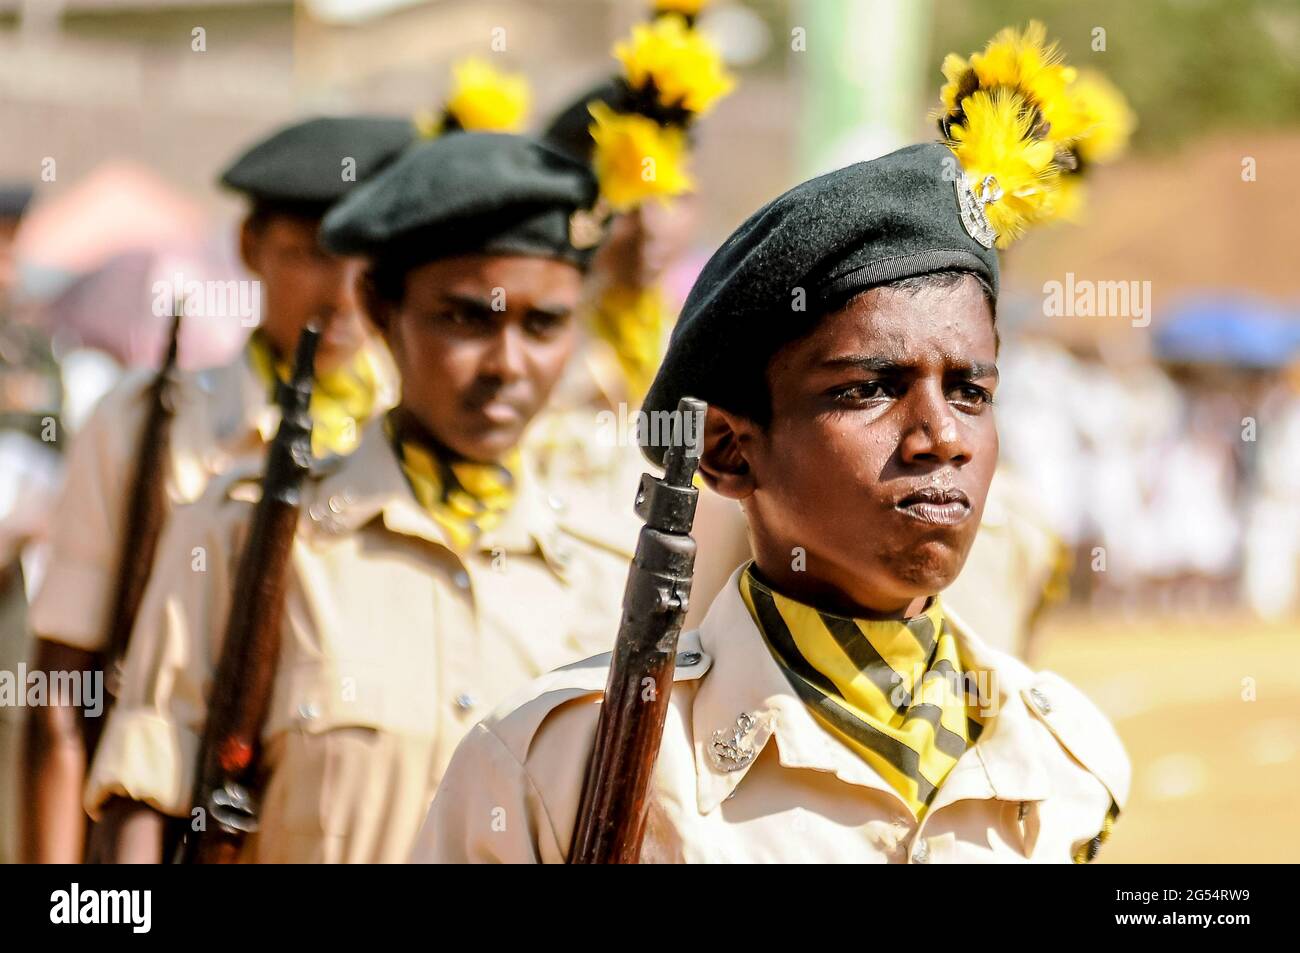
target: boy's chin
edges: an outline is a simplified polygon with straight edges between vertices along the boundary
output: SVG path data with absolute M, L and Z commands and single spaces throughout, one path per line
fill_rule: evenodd
M 522 435 L 522 427 L 508 426 L 510 427 L 491 427 L 479 430 L 452 448 L 466 459 L 482 463 L 498 462 L 507 456 L 519 445 Z
M 926 558 L 920 559 L 897 575 L 900 588 L 912 594 L 913 598 L 933 596 L 950 586 L 958 577 L 964 564 L 964 553 L 960 555 L 946 549 L 939 553 L 925 553 Z

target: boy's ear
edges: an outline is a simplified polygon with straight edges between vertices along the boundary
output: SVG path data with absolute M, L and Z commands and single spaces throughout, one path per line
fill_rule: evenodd
M 260 230 L 252 215 L 244 217 L 241 224 L 239 236 L 239 252 L 241 261 L 247 270 L 255 275 L 260 274 L 259 261 Z
M 701 474 L 708 485 L 721 496 L 738 501 L 749 497 L 754 491 L 753 472 L 743 450 L 752 437 L 753 421 L 709 405 L 704 426 L 704 443 L 699 468 Z

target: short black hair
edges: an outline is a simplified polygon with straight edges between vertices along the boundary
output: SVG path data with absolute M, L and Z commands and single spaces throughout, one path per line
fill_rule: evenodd
M 786 342 L 786 346 L 812 333 L 826 315 L 841 310 L 858 297 L 880 288 L 888 288 L 912 295 L 931 288 L 952 289 L 968 278 L 978 283 L 989 307 L 994 324 L 995 348 L 1000 346 L 997 324 L 997 296 L 990 281 L 981 273 L 963 269 L 949 269 L 906 277 L 854 292 L 840 300 L 824 302 L 817 320 L 810 322 L 804 333 Z M 776 354 L 771 354 L 763 368 L 761 386 L 748 406 L 726 406 L 719 401 L 720 406 L 749 418 L 763 428 L 770 426 L 773 414 L 771 391 L 767 373 Z
M 246 224 L 255 232 L 260 232 L 275 218 L 288 218 L 310 222 L 314 221 L 318 223 L 329 209 L 329 205 L 316 203 L 298 203 L 278 202 L 259 199 L 252 202 L 246 217 Z

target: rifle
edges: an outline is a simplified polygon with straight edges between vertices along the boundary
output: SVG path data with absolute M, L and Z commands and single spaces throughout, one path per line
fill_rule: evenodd
M 174 302 L 170 335 L 163 363 L 147 390 L 148 409 L 142 428 L 137 456 L 127 496 L 126 517 L 118 557 L 116 576 L 108 624 L 103 661 L 107 694 L 104 716 L 96 721 L 86 750 L 92 754 L 98 741 L 99 727 L 105 723 L 109 708 L 120 691 L 121 673 L 133 627 L 152 568 L 155 553 L 166 517 L 167 503 L 166 479 L 171 440 L 171 427 L 175 414 L 174 392 L 180 327 L 184 313 L 184 300 L 178 296 Z
M 269 448 L 262 490 L 238 565 L 231 610 L 209 701 L 207 719 L 191 803 L 205 812 L 202 830 L 188 830 L 178 858 L 183 863 L 235 863 L 246 834 L 256 831 L 258 807 L 253 794 L 260 762 L 260 739 L 270 705 L 278 660 L 288 565 L 300 510 L 302 484 L 312 465 L 310 404 L 315 355 L 321 332 L 309 325 L 299 336 L 292 379 L 278 389 L 282 422 Z
M 643 473 L 635 502 L 636 514 L 644 521 L 624 593 L 622 615 L 569 853 L 569 864 L 638 862 L 648 809 L 648 796 L 670 698 L 678 639 L 688 607 L 697 544 L 690 534 L 698 497 L 693 481 L 702 448 L 701 427 L 694 428 L 694 440 L 688 435 L 687 421 L 703 421 L 706 403 L 689 397 L 680 399 L 676 413 L 685 439 L 673 442 L 666 454 L 662 479 Z

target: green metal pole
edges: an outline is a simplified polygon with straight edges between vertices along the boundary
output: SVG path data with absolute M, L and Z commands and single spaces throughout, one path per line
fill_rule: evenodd
M 804 178 L 855 162 L 877 157 L 912 141 L 928 127 L 925 118 L 940 85 L 939 65 L 927 62 L 933 0 L 799 0 L 792 6 L 791 56 L 799 73 L 802 88 L 798 164 Z

